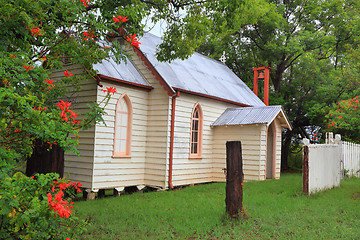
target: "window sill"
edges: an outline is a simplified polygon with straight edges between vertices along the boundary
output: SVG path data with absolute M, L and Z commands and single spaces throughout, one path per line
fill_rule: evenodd
M 204 157 L 200 156 L 191 156 L 190 154 L 189 159 L 196 159 L 200 160 Z
M 112 155 L 112 158 L 131 158 L 131 155 Z

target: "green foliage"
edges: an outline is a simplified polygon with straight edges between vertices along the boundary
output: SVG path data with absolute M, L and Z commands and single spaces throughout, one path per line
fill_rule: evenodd
M 58 174 L 37 174 L 33 177 L 27 177 L 21 173 L 16 173 L 11 178 L 7 177 L 1 181 L 0 196 L 0 239 L 65 239 L 65 237 L 72 237 L 82 232 L 85 223 L 77 218 L 73 213 L 68 218 L 60 216 L 50 208 L 47 194 L 51 194 L 52 190 L 52 186 L 56 186 L 54 182 L 56 180 L 64 184 L 69 184 L 68 180 L 58 178 Z M 74 192 L 74 187 L 69 186 L 63 191 Z M 70 198 L 66 200 L 62 199 L 64 205 L 70 205 Z
M 79 131 L 90 127 L 94 124 L 102 121 L 103 107 L 98 104 L 92 105 L 86 116 L 81 116 L 76 120 L 77 114 L 72 111 L 70 105 L 63 109 L 58 104 L 59 100 L 64 99 L 71 88 L 76 88 L 78 82 L 89 77 L 94 79 L 97 73 L 91 68 L 94 64 L 115 53 L 117 61 L 124 60 L 124 52 L 120 44 L 113 44 L 111 49 L 103 47 L 110 45 L 106 36 L 116 33 L 116 28 L 125 27 L 130 34 L 130 30 L 142 32 L 141 20 L 144 15 L 144 4 L 130 4 L 126 1 L 115 8 L 112 2 L 112 10 L 101 16 L 96 13 L 97 9 L 105 10 L 109 6 L 99 1 L 93 2 L 91 7 L 89 1 L 51 0 L 32 1 L 28 0 L 23 1 L 17 0 L 15 1 L 0 1 L 0 100 L 0 161 L 3 167 L 15 161 L 23 160 L 31 155 L 35 139 L 40 139 L 50 145 L 57 144 L 67 151 L 79 152 L 76 149 Z M 81 64 L 86 70 L 83 76 L 79 75 L 74 76 L 70 73 L 55 81 L 49 78 L 54 69 L 63 69 L 63 59 L 70 59 L 73 64 Z M 128 15 L 129 21 L 124 23 L 115 23 L 113 17 L 117 14 Z M 103 102 L 109 101 L 109 93 Z
M 174 4 L 176 11 L 176 15 L 171 17 L 167 17 L 168 23 L 168 27 L 163 37 L 163 41 L 160 45 L 157 54 L 157 58 L 162 61 L 171 61 L 177 58 L 184 59 L 192 55 L 195 50 L 205 42 L 213 42 L 220 43 L 225 39 L 238 32 L 241 27 L 247 24 L 254 24 L 272 7 L 263 0 L 250 1 L 248 0 L 235 1 L 227 0 L 220 0 L 218 1 L 207 1 L 195 3 L 198 1 L 186 1 L 189 3 L 182 3 L 179 1 Z M 153 20 L 169 15 L 169 11 L 158 11 Z
M 307 128 L 320 127 L 319 132 L 327 129 L 327 125 L 324 124 L 325 116 L 332 104 L 342 99 L 348 99 L 359 94 L 359 35 L 360 26 L 359 15 L 359 1 L 347 0 L 315 1 L 276 1 L 268 0 L 268 10 L 258 20 L 255 24 L 249 24 L 238 28 L 236 33 L 220 42 L 216 39 L 208 41 L 198 50 L 218 60 L 224 50 L 228 58 L 226 64 L 242 79 L 251 87 L 253 80 L 253 73 L 252 68 L 263 66 L 271 66 L 270 77 L 271 82 L 270 91 L 270 104 L 281 104 L 290 118 L 293 128 L 293 132 L 285 132 L 284 137 L 282 159 L 285 160 L 291 142 L 298 142 L 305 137 L 313 139 Z M 284 160 L 281 166 L 286 167 Z

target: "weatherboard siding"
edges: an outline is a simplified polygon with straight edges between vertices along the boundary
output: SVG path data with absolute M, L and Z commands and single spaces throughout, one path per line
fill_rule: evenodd
M 147 100 L 148 96 L 148 91 L 143 89 L 102 81 L 103 89 L 110 87 L 115 87 L 118 91 L 113 95 L 112 93 L 108 103 L 105 108 L 106 113 L 103 117 L 106 124 L 100 123 L 96 125 L 94 156 L 93 189 L 101 189 L 123 187 L 144 184 L 145 162 L 146 157 L 144 149 L 146 148 L 146 134 L 147 126 L 148 104 Z M 131 101 L 132 109 L 132 123 L 131 146 L 131 152 L 129 157 L 113 157 L 114 132 L 115 112 L 117 101 L 125 92 Z M 99 86 L 98 92 L 97 90 L 98 102 L 102 101 L 106 95 Z
M 258 175 L 259 179 L 257 180 L 265 180 L 266 178 L 266 163 L 267 155 L 266 157 L 267 151 L 267 127 L 264 123 L 260 128 L 259 130 L 260 134 L 260 142 L 259 140 L 260 146 L 259 144 L 260 149 L 259 166 L 260 164 Z
M 224 111 L 227 107 L 234 107 L 234 105 L 225 103 L 202 97 L 194 96 L 182 92 L 176 100 L 175 117 L 174 145 L 173 166 L 173 185 L 177 186 L 197 183 L 210 182 L 214 181 L 213 143 L 214 139 L 214 130 L 210 126 Z M 200 104 L 203 114 L 203 124 L 202 147 L 202 158 L 189 158 L 190 148 L 190 139 L 191 117 L 192 111 L 196 103 Z
M 214 181 L 225 181 L 225 175 L 223 169 L 226 168 L 226 141 L 241 141 L 243 166 L 244 178 L 246 180 L 263 180 L 264 178 L 259 175 L 261 167 L 261 161 L 265 161 L 265 153 L 262 153 L 262 146 L 266 146 L 266 135 L 264 139 L 264 134 L 262 129 L 265 126 L 257 125 L 246 125 L 242 126 L 218 126 L 214 127 L 214 136 L 215 134 L 213 145 L 214 169 Z
M 91 188 L 92 186 L 94 151 L 94 147 L 95 127 L 91 128 L 80 132 L 79 145 L 77 148 L 79 151 L 79 156 L 72 152 L 65 152 L 64 163 L 64 176 L 69 175 L 69 179 L 75 182 L 81 182 L 85 188 Z M 92 79 L 86 79 L 77 84 L 81 88 L 78 90 L 69 86 L 70 93 L 66 95 L 68 96 L 60 100 L 72 102 L 70 109 L 80 114 L 76 120 L 82 120 L 85 112 L 90 111 L 86 104 L 90 104 L 96 102 L 96 94 L 97 88 L 96 81 Z M 76 76 L 83 73 L 83 66 L 78 64 L 76 65 L 65 65 L 62 70 L 53 70 L 50 78 L 54 80 L 54 84 L 64 78 L 65 79 L 64 70 L 67 70 Z
M 169 152 L 170 140 L 171 106 L 171 98 L 160 83 L 136 53 L 134 53 L 131 58 L 132 62 L 142 75 L 153 88 L 148 94 L 148 99 L 147 97 L 148 104 L 147 127 L 145 134 L 146 134 L 146 147 L 144 150 L 146 157 L 144 172 L 144 184 L 153 187 L 168 188 L 168 172 Z
M 282 132 L 283 128 L 280 124 L 280 121 L 277 119 L 275 119 L 276 127 L 276 166 L 275 177 L 276 179 L 280 179 L 281 165 L 281 157 L 282 139 Z

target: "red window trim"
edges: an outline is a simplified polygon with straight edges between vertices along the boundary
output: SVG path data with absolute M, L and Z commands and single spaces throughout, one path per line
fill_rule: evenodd
M 113 153 L 112 157 L 117 158 L 127 157 L 131 157 L 131 145 L 132 127 L 133 111 L 132 104 L 129 97 L 126 93 L 123 93 L 119 98 L 117 102 L 115 112 L 114 133 L 113 149 Z M 127 127 L 126 132 L 127 130 L 126 137 L 126 148 L 125 152 L 115 152 L 115 147 L 117 143 L 118 139 L 117 140 L 118 137 L 116 133 L 117 131 L 116 121 L 118 116 L 118 106 L 120 102 L 123 98 L 127 107 L 128 111 L 127 112 L 128 117 L 127 122 Z
M 197 102 L 194 106 L 191 114 L 190 137 L 189 156 L 189 158 L 196 159 L 202 158 L 202 144 L 203 124 L 203 115 L 202 108 L 199 102 Z M 197 153 L 192 153 L 192 147 L 193 139 L 192 141 L 193 127 L 193 116 L 196 109 L 198 112 L 198 126 L 197 149 Z

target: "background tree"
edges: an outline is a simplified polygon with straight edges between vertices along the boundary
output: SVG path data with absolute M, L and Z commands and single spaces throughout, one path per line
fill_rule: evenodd
M 171 60 L 178 57 L 183 58 L 187 57 L 204 41 L 209 38 L 220 39 L 233 29 L 247 23 L 255 23 L 258 16 L 253 12 L 267 12 L 266 7 L 260 8 L 257 4 L 263 1 L 230 1 L 226 0 L 216 1 L 178 1 L 156 0 L 151 1 L 139 0 L 130 1 L 120 0 L 113 1 L 97 0 L 41 0 L 37 1 L 25 0 L 1 0 L 0 17 L 0 44 L 1 60 L 0 73 L 1 79 L 0 106 L 3 110 L 0 115 L 0 157 L 3 164 L 15 159 L 24 159 L 31 154 L 35 139 L 41 139 L 44 143 L 57 144 L 66 150 L 76 151 L 77 140 L 69 137 L 69 133 L 78 137 L 79 130 L 101 120 L 102 110 L 96 102 L 90 106 L 91 112 L 80 123 L 68 105 L 58 105 L 56 100 L 64 97 L 67 91 L 66 84 L 72 84 L 89 77 L 80 75 L 74 76 L 69 72 L 64 73 L 64 79 L 55 83 L 48 77 L 53 69 L 63 69 L 63 59 L 68 58 L 75 64 L 82 64 L 86 70 L 85 74 L 95 77 L 96 73 L 92 68 L 93 64 L 111 56 L 115 57 L 118 62 L 125 59 L 125 53 L 119 43 L 112 43 L 111 49 L 107 47 L 108 36 L 116 36 L 120 27 L 128 34 L 142 34 L 144 27 L 142 21 L 146 15 L 152 13 L 151 20 L 155 22 L 163 18 L 170 24 L 158 53 L 159 60 Z
M 199 51 L 218 59 L 225 49 L 228 57 L 227 64 L 240 77 L 251 86 L 253 75 L 252 68 L 262 66 L 268 66 L 272 68 L 270 74 L 272 84 L 270 92 L 270 104 L 280 104 L 284 106 L 293 126 L 293 131 L 285 131 L 282 147 L 282 168 L 286 169 L 288 165 L 287 159 L 291 143 L 295 143 L 304 137 L 310 137 L 312 129 L 318 129 L 313 126 L 319 126 L 324 130 L 324 117 L 332 103 L 346 96 L 356 96 L 358 80 L 348 78 L 349 70 L 353 69 L 354 61 L 349 61 L 349 48 L 358 49 L 359 21 L 359 2 L 350 0 L 312 1 L 295 0 L 291 1 L 273 1 L 269 0 L 270 10 L 258 20 L 256 24 L 246 25 L 229 34 L 225 41 L 221 42 L 209 41 L 201 47 Z

